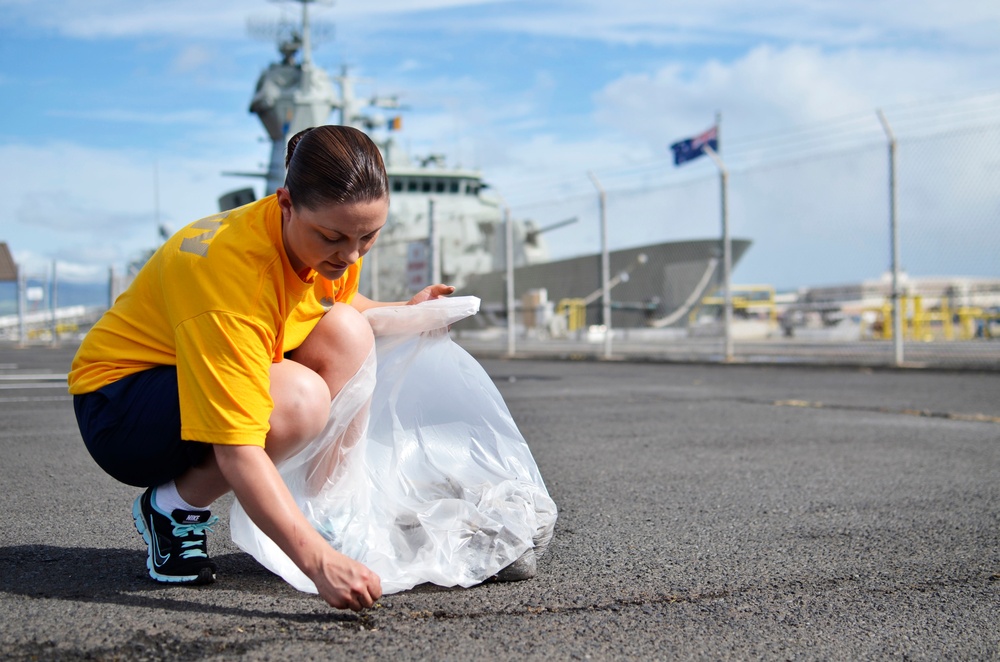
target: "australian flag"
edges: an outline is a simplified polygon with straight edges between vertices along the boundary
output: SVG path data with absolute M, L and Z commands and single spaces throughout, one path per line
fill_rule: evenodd
M 694 137 L 679 141 L 669 146 L 673 152 L 675 167 L 687 162 L 705 154 L 705 147 L 708 146 L 714 151 L 718 152 L 717 126 L 714 126 L 706 131 Z

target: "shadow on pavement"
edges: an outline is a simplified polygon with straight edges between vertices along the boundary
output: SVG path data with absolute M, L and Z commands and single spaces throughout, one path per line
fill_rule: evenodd
M 115 604 L 127 607 L 159 608 L 177 612 L 200 612 L 242 618 L 279 619 L 300 622 L 358 621 L 358 616 L 348 612 L 331 611 L 312 595 L 307 602 L 314 607 L 322 607 L 317 613 L 296 611 L 301 602 L 284 611 L 276 609 L 259 609 L 246 606 L 254 594 L 274 605 L 274 598 L 288 597 L 299 598 L 303 595 L 272 574 L 247 555 L 238 553 L 213 557 L 219 568 L 217 583 L 207 587 L 172 586 L 155 582 L 145 574 L 145 552 L 134 550 L 63 547 L 51 545 L 20 545 L 0 548 L 0 592 L 34 598 Z M 181 592 L 188 592 L 190 599 L 176 597 Z M 240 598 L 228 597 L 236 592 Z

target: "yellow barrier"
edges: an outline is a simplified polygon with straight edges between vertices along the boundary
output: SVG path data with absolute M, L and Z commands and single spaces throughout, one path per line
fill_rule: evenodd
M 976 322 L 981 321 L 987 323 L 998 318 L 998 314 L 985 313 L 981 307 L 961 307 L 953 312 L 947 302 L 943 300 L 938 308 L 931 310 L 925 310 L 922 295 L 903 295 L 900 300 L 903 334 L 904 338 L 916 341 L 929 342 L 937 340 L 939 335 L 946 341 L 952 341 L 956 339 L 955 328 L 957 319 L 958 333 L 958 340 L 972 340 L 976 334 Z M 876 314 L 876 319 L 872 327 L 872 335 L 874 339 L 889 340 L 893 339 L 893 307 L 890 300 L 886 300 L 880 307 L 865 309 Z M 989 324 L 984 325 L 986 337 L 989 337 Z
M 32 340 L 49 339 L 52 337 L 52 330 L 50 326 L 35 326 L 26 330 L 28 338 Z M 56 327 L 56 334 L 61 335 L 70 334 L 78 332 L 79 328 L 77 324 L 72 322 L 59 322 Z
M 976 321 L 982 319 L 987 319 L 982 308 L 976 307 L 961 307 L 956 312 L 959 321 L 960 337 L 965 340 L 975 337 L 976 329 Z
M 745 317 L 763 317 L 773 324 L 777 325 L 778 315 L 776 300 L 776 293 L 774 287 L 769 285 L 733 285 L 731 292 L 732 311 L 743 313 Z M 702 308 L 724 306 L 724 297 L 718 294 L 713 294 L 702 299 L 699 305 L 694 308 L 689 315 L 689 321 L 693 326 Z
M 559 301 L 556 312 L 557 314 L 566 317 L 568 331 L 575 331 L 586 326 L 586 301 L 582 298 L 566 298 Z

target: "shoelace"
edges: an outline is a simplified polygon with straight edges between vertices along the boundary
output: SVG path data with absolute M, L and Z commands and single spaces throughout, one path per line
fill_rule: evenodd
M 182 541 L 182 547 L 181 558 L 193 558 L 202 557 L 207 558 L 208 556 L 204 548 L 205 544 L 205 535 L 213 530 L 211 527 L 220 520 L 216 515 L 203 523 L 193 524 L 174 524 L 172 534 L 178 538 L 185 538 L 191 536 L 202 536 L 200 539 L 188 541 Z

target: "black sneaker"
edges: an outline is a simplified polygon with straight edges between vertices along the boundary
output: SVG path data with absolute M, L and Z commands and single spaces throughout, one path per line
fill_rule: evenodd
M 136 499 L 133 506 L 133 516 L 136 528 L 148 546 L 147 566 L 151 577 L 156 581 L 169 583 L 208 584 L 215 580 L 216 565 L 208 558 L 206 534 L 218 520 L 210 511 L 189 511 L 177 509 L 169 516 L 158 509 L 152 500 L 154 488 L 149 488 Z

